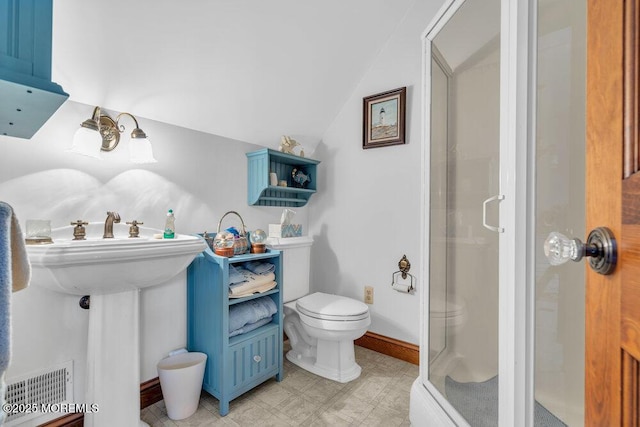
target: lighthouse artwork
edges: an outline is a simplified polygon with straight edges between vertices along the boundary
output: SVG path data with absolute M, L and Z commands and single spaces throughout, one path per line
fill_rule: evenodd
M 363 148 L 370 148 L 382 146 L 404 144 L 405 105 L 406 87 L 364 98 L 363 123 Z

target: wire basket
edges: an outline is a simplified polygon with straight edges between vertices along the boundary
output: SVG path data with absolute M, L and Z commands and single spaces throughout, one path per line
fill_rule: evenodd
M 227 211 L 221 218 L 218 224 L 217 233 L 220 233 L 222 221 L 227 215 L 231 214 L 235 214 L 240 220 L 242 226 L 239 237 L 236 237 L 234 242 L 233 251 L 234 255 L 246 254 L 249 250 L 249 244 L 248 237 L 245 225 L 243 220 L 239 213 L 235 211 Z

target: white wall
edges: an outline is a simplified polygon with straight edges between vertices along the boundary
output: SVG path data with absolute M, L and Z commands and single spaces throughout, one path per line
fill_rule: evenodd
M 31 140 L 26 140 L 0 136 L 0 199 L 12 205 L 23 227 L 27 219 L 51 219 L 53 228 L 63 226 L 74 220 L 105 221 L 107 209 L 119 212 L 123 222 L 135 219 L 144 222 L 144 226 L 163 228 L 166 211 L 172 207 L 176 213 L 176 227 L 178 233 L 194 233 L 215 230 L 219 220 L 226 211 L 235 210 L 241 214 L 248 229 L 267 228 L 268 223 L 279 222 L 281 208 L 247 206 L 246 153 L 262 147 L 139 118 L 140 127 L 150 136 L 158 163 L 141 167 L 128 162 L 128 137 L 124 138 L 114 152 L 104 154 L 102 161 L 72 154 L 65 153 L 79 124 L 91 115 L 92 106 L 67 101 Z M 75 401 L 80 403 L 84 394 L 88 312 L 78 307 L 78 298 L 44 290 L 32 283 L 29 288 L 13 295 L 12 308 L 12 362 L 7 374 L 7 381 L 70 359 L 75 363 Z M 156 363 L 171 350 L 186 346 L 186 274 L 184 273 L 162 285 L 143 291 L 141 299 L 141 382 L 156 377 Z M 307 228 L 307 207 L 297 210 L 296 219 Z M 222 226 L 240 225 L 234 216 L 228 216 Z M 133 124 L 126 117 L 123 122 L 129 133 Z
M 180 3 L 178 8 L 174 0 L 111 0 L 107 2 L 79 0 L 55 0 L 54 4 L 53 29 L 53 80 L 64 88 L 75 102 L 98 103 L 122 110 L 135 109 L 138 114 L 155 120 L 258 144 L 267 144 L 284 133 L 294 135 L 298 141 L 317 140 L 327 128 L 375 56 L 381 45 L 392 33 L 396 24 L 415 0 L 334 0 L 312 1 L 286 0 L 194 0 Z
M 315 156 L 322 162 L 319 174 L 319 191 L 310 209 L 311 232 L 315 240 L 312 250 L 312 286 L 314 290 L 323 290 L 363 300 L 364 285 L 374 286 L 374 304 L 370 306 L 372 317 L 370 331 L 412 343 L 419 344 L 419 294 L 425 290 L 419 287 L 413 295 L 401 294 L 391 289 L 392 273 L 398 270 L 398 262 L 405 253 L 411 263 L 411 273 L 415 275 L 420 270 L 419 245 L 421 122 L 421 35 L 441 5 L 442 1 L 415 2 L 379 54 L 325 134 Z M 362 150 L 362 99 L 367 96 L 405 86 L 407 86 L 406 145 Z

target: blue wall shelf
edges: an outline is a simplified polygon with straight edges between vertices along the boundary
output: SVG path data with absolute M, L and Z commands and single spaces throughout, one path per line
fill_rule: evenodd
M 248 205 L 262 206 L 300 207 L 306 205 L 309 199 L 317 190 L 317 166 L 320 162 L 316 160 L 283 153 L 269 149 L 264 149 L 246 154 L 248 161 Z M 292 181 L 292 169 L 301 169 L 312 178 L 305 188 L 296 188 Z M 287 181 L 287 187 L 269 185 L 269 174 L 272 172 L 276 173 L 279 181 L 283 180 Z

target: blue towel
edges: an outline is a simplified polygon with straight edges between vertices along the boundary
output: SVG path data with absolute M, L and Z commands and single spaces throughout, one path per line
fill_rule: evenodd
M 11 268 L 10 235 L 12 210 L 10 206 L 0 202 L 0 404 L 5 404 L 5 393 L 4 374 L 9 365 L 10 357 L 10 311 L 11 291 L 12 287 L 11 282 Z M 3 424 L 5 415 L 4 411 L 0 411 L 0 425 Z
M 231 285 L 244 282 L 247 280 L 243 274 L 242 273 L 243 269 L 241 268 L 237 268 L 230 264 L 229 267 L 229 284 Z
M 275 271 L 275 265 L 270 263 L 263 262 L 257 261 L 251 261 L 244 264 L 244 268 L 256 274 L 264 274 Z
M 229 284 L 232 285 L 250 281 L 255 274 L 262 276 L 275 272 L 275 265 L 270 263 L 255 261 L 251 261 L 240 265 L 239 267 L 229 264 Z
M 269 316 L 269 317 L 259 320 L 256 322 L 248 324 L 244 326 L 243 327 L 230 332 L 228 337 L 231 337 L 252 331 L 253 330 L 258 328 L 271 322 L 273 316 Z
M 4 404 L 5 391 L 4 374 L 9 365 L 11 353 L 10 345 L 11 323 L 10 311 L 11 293 L 24 289 L 28 286 L 31 274 L 30 266 L 26 251 L 24 240 L 18 221 L 11 207 L 4 202 L 0 202 L 0 404 Z M 0 410 L 0 425 L 4 423 L 5 412 Z
M 229 309 L 229 332 L 237 330 L 248 324 L 254 323 L 262 319 L 268 318 L 277 312 L 277 308 L 275 302 L 268 296 L 263 296 L 252 300 L 233 305 Z

